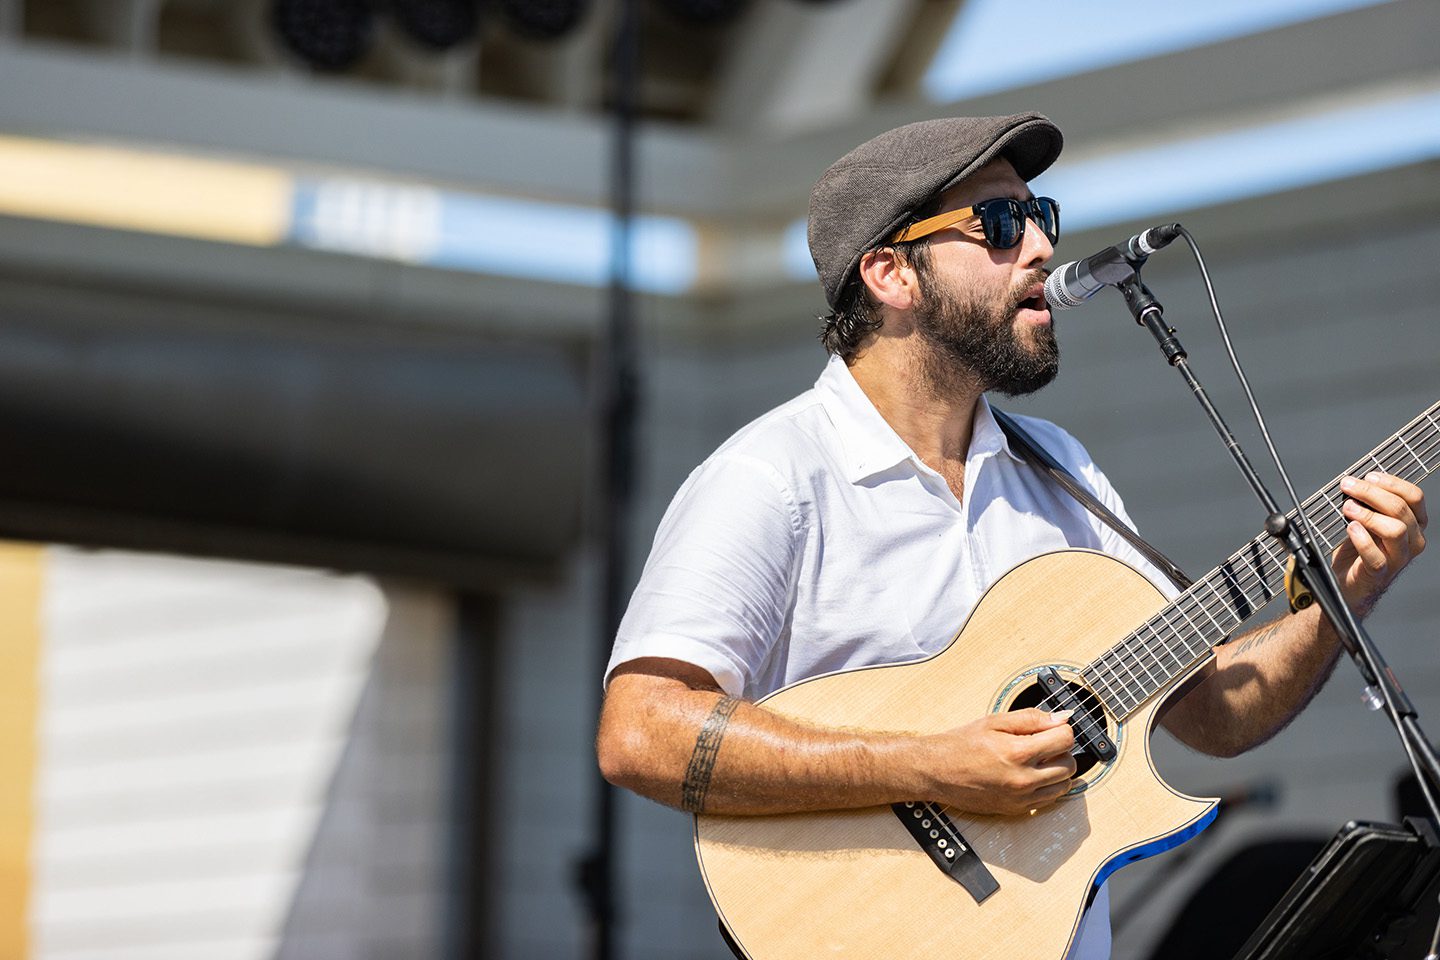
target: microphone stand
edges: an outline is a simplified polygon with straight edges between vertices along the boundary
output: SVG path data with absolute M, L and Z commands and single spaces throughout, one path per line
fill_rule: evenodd
M 1432 789 L 1423 791 L 1433 818 L 1440 823 L 1440 809 L 1436 809 L 1435 792 L 1440 790 L 1440 757 L 1420 726 L 1417 712 L 1393 673 L 1341 595 L 1325 551 L 1318 546 L 1302 507 L 1288 515 L 1282 512 L 1188 364 L 1187 353 L 1163 315 L 1163 308 L 1139 277 L 1139 270 L 1147 258 L 1129 259 L 1128 277 L 1111 281 L 1119 289 L 1135 321 L 1152 333 L 1168 363 L 1178 370 L 1207 415 L 1242 474 L 1267 511 L 1265 529 L 1294 559 L 1294 572 L 1321 607 L 1366 683 L 1365 700 L 1372 710 L 1384 707 L 1418 776 Z

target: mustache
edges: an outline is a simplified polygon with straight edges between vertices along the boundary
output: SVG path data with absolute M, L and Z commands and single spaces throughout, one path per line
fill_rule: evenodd
M 1005 313 L 1012 316 L 1018 311 L 1023 303 L 1031 298 L 1030 291 L 1037 285 L 1043 285 L 1051 271 L 1044 268 L 1037 268 L 1030 271 L 1012 286 L 1006 306 Z

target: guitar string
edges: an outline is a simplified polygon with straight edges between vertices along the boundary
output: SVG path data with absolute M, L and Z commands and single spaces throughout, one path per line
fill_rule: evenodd
M 1286 564 L 1268 535 L 1252 541 L 1178 596 L 1147 623 L 1079 673 L 1093 686 L 1100 679 L 1108 689 L 1107 702 L 1120 699 L 1108 680 L 1088 675 L 1092 669 L 1101 667 L 1106 656 L 1118 648 L 1127 647 L 1133 636 L 1147 653 L 1151 643 L 1139 634 L 1148 628 L 1161 647 L 1180 666 L 1166 679 L 1167 683 L 1204 657 L 1191 647 L 1187 636 L 1199 636 L 1202 651 L 1211 648 L 1204 629 L 1198 626 L 1184 610 L 1183 604 L 1188 601 L 1215 627 L 1217 640 L 1230 634 L 1214 617 L 1214 611 L 1236 619 L 1236 628 L 1277 595 L 1265 571 L 1244 563 L 1245 576 L 1236 576 L 1232 568 L 1245 552 L 1260 548 L 1272 565 L 1283 571 Z M 1434 415 L 1440 408 L 1440 402 L 1423 412 L 1375 450 L 1354 464 L 1340 477 L 1358 475 L 1366 459 L 1379 470 L 1418 483 L 1440 468 L 1440 422 Z M 1333 544 L 1348 525 L 1341 508 L 1330 496 L 1332 490 L 1339 492 L 1339 476 L 1300 504 L 1316 535 L 1333 552 Z M 922 806 L 957 849 L 957 857 L 968 847 L 939 804 L 922 800 Z M 1112 701 L 1109 705 L 1112 714 L 1121 719 L 1164 686 L 1164 682 L 1137 698 L 1112 667 L 1108 670 L 1135 702 L 1120 711 Z M 1244 597 L 1249 612 L 1242 618 L 1224 598 L 1219 584 L 1210 581 L 1221 579 Z M 1186 664 L 1158 630 L 1157 618 L 1182 642 L 1192 659 Z M 1165 615 L 1171 608 L 1176 609 L 1192 629 L 1184 634 Z M 1416 427 L 1428 427 L 1427 439 L 1410 438 L 1420 445 L 1418 452 L 1404 436 Z M 1060 706 L 1051 694 L 1042 698 L 1036 708 Z M 1392 463 L 1402 451 L 1414 461 L 1414 465 Z M 1322 503 L 1329 509 L 1319 517 L 1311 517 L 1312 508 Z M 1258 585 L 1262 595 L 1258 602 L 1250 597 L 1248 589 Z M 1209 602 L 1199 596 L 1203 588 L 1215 594 Z M 1167 669 L 1157 656 L 1155 663 L 1164 673 Z M 1121 661 L 1134 680 L 1140 679 Z M 1433 467 L 1424 458 L 1434 459 Z M 1286 514 L 1294 517 L 1293 509 Z
M 1339 509 L 1329 495 L 1329 487 L 1305 502 L 1308 508 L 1322 502 L 1329 506 L 1339 518 L 1340 527 L 1333 529 L 1336 518 L 1320 519 L 1311 519 L 1320 528 L 1318 532 L 1322 539 L 1329 540 L 1343 529 L 1344 522 L 1343 516 L 1339 516 Z M 1397 444 L 1403 444 L 1406 454 L 1416 461 L 1416 465 L 1420 467 L 1419 471 L 1408 465 L 1402 470 L 1392 466 L 1389 471 L 1402 476 L 1408 473 L 1407 479 L 1413 479 L 1415 474 L 1432 472 L 1420 459 L 1414 448 L 1402 437 L 1397 437 Z M 1187 592 L 1177 599 L 1172 607 L 1184 617 L 1185 611 L 1183 604 L 1188 601 L 1196 605 L 1197 609 L 1205 610 L 1208 615 L 1208 608 Z M 1261 546 L 1270 561 L 1278 565 L 1280 561 L 1272 544 L 1264 543 Z M 1244 585 L 1242 592 L 1246 598 L 1247 602 L 1251 602 L 1248 592 L 1248 588 L 1260 580 L 1266 580 L 1261 571 L 1255 578 Z M 1421 446 L 1427 453 L 1433 451 L 1440 443 L 1428 443 Z M 1162 611 L 1161 619 L 1165 620 L 1167 626 L 1173 630 L 1174 626 Z M 1263 592 L 1270 593 L 1268 586 L 1262 588 Z M 1146 640 L 1143 645 L 1148 649 L 1150 644 Z M 1307 515 L 1311 512 L 1307 508 Z M 1210 619 L 1214 623 L 1213 615 Z M 1198 631 L 1203 635 L 1204 631 Z
M 1329 487 L 1306 501 L 1307 515 L 1311 512 L 1309 508 L 1322 502 L 1329 506 L 1335 515 L 1327 518 L 1319 518 L 1312 521 L 1320 528 L 1316 533 L 1329 543 L 1342 532 L 1346 523 L 1339 509 L 1329 495 Z M 1410 474 L 1406 479 L 1416 479 L 1433 471 L 1421 459 L 1413 447 L 1401 436 L 1396 438 L 1399 444 L 1403 444 L 1407 455 L 1414 459 L 1419 471 L 1408 465 L 1402 469 L 1392 466 L 1388 471 L 1403 476 Z M 1168 618 L 1168 610 L 1174 609 L 1184 616 L 1185 610 L 1183 605 L 1187 600 L 1198 605 L 1202 609 L 1206 609 L 1193 595 L 1187 592 L 1177 599 L 1171 607 L 1161 611 L 1157 618 L 1164 621 L 1167 628 L 1174 631 L 1176 626 Z M 1264 540 L 1262 548 L 1270 561 L 1278 567 L 1283 566 L 1275 546 Z M 1433 452 L 1440 447 L 1440 440 L 1432 443 L 1420 444 L 1427 454 Z M 1262 571 L 1256 574 L 1256 580 L 1267 580 Z M 1266 583 L 1262 587 L 1262 593 L 1273 593 Z M 1148 651 L 1150 647 L 1149 641 L 1142 638 L 1143 647 Z M 1158 635 L 1160 630 L 1152 623 L 1147 625 Z M 1243 592 L 1249 602 L 1248 588 L 1255 581 L 1251 581 Z M 1173 649 L 1166 647 L 1165 649 L 1174 657 Z M 1196 630 L 1200 637 L 1204 635 L 1204 630 Z
M 1214 597 L 1207 603 L 1198 594 L 1207 586 L 1212 594 L 1218 586 L 1211 579 L 1219 579 L 1242 595 L 1251 613 L 1278 594 L 1262 564 L 1267 559 L 1278 568 L 1283 566 L 1277 547 L 1267 537 L 1247 545 L 1226 563 L 1196 584 L 1194 588 L 1178 597 L 1157 618 L 1183 642 L 1193 665 L 1207 648 L 1209 639 L 1202 640 L 1200 648 L 1195 650 L 1169 619 L 1168 613 L 1172 608 L 1194 626 L 1194 620 L 1189 619 L 1184 604 L 1191 603 L 1194 609 L 1204 613 L 1216 628 L 1215 640 L 1227 633 L 1211 614 L 1211 606 L 1218 602 L 1218 607 L 1236 620 L 1237 626 L 1249 617 L 1238 615 L 1224 597 Z M 1440 440 L 1429 439 L 1440 433 L 1440 424 L 1427 410 L 1377 450 L 1387 463 L 1373 453 L 1366 459 L 1386 472 L 1414 482 L 1435 471 L 1420 455 L 1432 456 L 1440 446 Z M 1153 676 L 1145 664 L 1144 652 L 1151 655 L 1155 664 L 1165 671 L 1164 661 L 1153 653 L 1151 640 L 1140 634 L 1111 649 L 1118 654 L 1112 658 L 1139 686 L 1138 693 L 1115 666 L 1106 664 L 1104 656 L 1092 666 L 1096 679 L 1109 688 L 1107 699 L 1136 701 L 1125 705 L 1126 713 L 1156 691 L 1147 691 L 1139 675 L 1126 659 L 1127 654 L 1147 674 Z M 1317 529 L 1315 534 L 1330 547 L 1344 530 L 1346 521 L 1331 495 L 1332 490 L 1338 492 L 1338 478 L 1303 503 L 1306 513 Z M 1166 643 L 1158 624 L 1153 621 L 1144 625 L 1161 644 L 1161 651 L 1178 660 L 1172 643 Z M 1246 573 L 1239 578 L 1232 572 L 1246 551 L 1263 553 L 1263 558 L 1257 557 L 1255 562 L 1238 564 Z M 1329 507 L 1330 517 L 1312 517 L 1315 507 Z M 1426 439 L 1405 434 L 1416 432 L 1416 427 L 1427 427 Z M 1260 586 L 1261 598 L 1258 603 L 1250 594 L 1251 587 Z M 1366 462 L 1357 461 L 1348 474 L 1359 474 L 1359 467 Z M 1393 462 L 1405 455 L 1413 462 Z M 1205 638 L 1205 630 L 1198 629 L 1196 635 Z M 1126 697 L 1116 697 L 1116 686 Z M 1174 679 L 1174 675 L 1168 675 L 1165 682 Z
M 1215 626 L 1219 627 L 1210 611 L 1213 604 L 1235 619 L 1237 626 L 1249 617 L 1240 617 L 1223 597 L 1217 596 L 1206 602 L 1197 595 L 1206 587 L 1213 593 L 1218 586 L 1211 580 L 1217 576 L 1243 596 L 1251 613 L 1277 595 L 1261 559 L 1254 564 L 1243 562 L 1244 575 L 1238 578 L 1231 571 L 1245 553 L 1258 551 L 1280 571 L 1284 566 L 1277 547 L 1266 536 L 1251 542 L 1175 600 L 1167 608 L 1145 625 L 1161 642 L 1161 649 L 1176 657 L 1171 645 L 1166 644 L 1155 621 L 1163 621 L 1167 629 L 1176 632 L 1193 658 L 1208 646 L 1208 642 L 1196 651 L 1165 614 L 1172 609 L 1185 616 L 1184 603 L 1189 602 L 1198 610 L 1202 610 Z M 1384 471 L 1411 481 L 1422 479 L 1435 470 L 1420 455 L 1433 456 L 1440 447 L 1440 436 L 1440 423 L 1427 410 L 1375 451 L 1356 463 L 1346 475 L 1358 474 L 1366 460 Z M 1121 691 L 1135 703 L 1125 706 L 1125 713 L 1163 687 L 1163 682 L 1148 692 L 1139 676 L 1125 659 L 1127 653 L 1139 664 L 1143 672 L 1150 674 L 1141 651 L 1154 655 L 1150 642 L 1137 631 L 1091 665 L 1100 680 L 1113 689 L 1113 681 L 1118 681 Z M 1329 494 L 1339 486 L 1337 479 L 1302 503 L 1320 539 L 1330 546 L 1344 529 L 1347 522 Z M 1116 668 L 1105 663 L 1106 655 L 1119 652 L 1113 659 L 1140 685 L 1138 695 Z M 1311 517 L 1313 508 L 1322 504 L 1329 508 L 1330 516 Z M 1425 440 L 1417 436 L 1405 437 L 1417 427 L 1428 427 Z M 1250 595 L 1250 588 L 1260 586 L 1261 600 L 1257 602 Z M 1155 656 L 1153 661 L 1164 670 L 1163 661 Z M 1169 674 L 1164 682 L 1168 682 L 1177 674 Z M 1217 639 L 1226 635 L 1223 631 L 1216 635 Z M 1384 457 L 1384 463 L 1376 454 Z
M 1215 605 L 1240 623 L 1249 616 L 1240 617 L 1223 597 L 1212 597 L 1208 602 L 1197 596 L 1206 587 L 1213 593 L 1217 587 L 1216 578 L 1240 594 L 1251 612 L 1277 595 L 1264 568 L 1264 558 L 1278 568 L 1283 568 L 1276 546 L 1265 537 L 1252 542 L 1178 598 L 1157 617 L 1171 631 L 1176 630 L 1166 614 L 1171 608 L 1185 616 L 1185 603 L 1202 612 L 1219 628 L 1210 608 Z M 1434 470 L 1419 454 L 1433 455 L 1440 446 L 1440 440 L 1429 439 L 1440 434 L 1440 423 L 1427 411 L 1376 450 L 1389 464 L 1384 463 L 1373 453 L 1366 458 L 1385 471 L 1409 480 L 1421 479 Z M 1150 695 L 1139 675 L 1126 659 L 1127 653 L 1148 674 L 1141 651 L 1154 655 L 1149 639 L 1137 635 L 1140 650 L 1129 639 L 1111 650 L 1118 655 L 1111 658 L 1140 685 L 1139 697 L 1116 667 L 1107 663 L 1105 654 L 1091 666 L 1097 678 L 1113 688 L 1117 681 L 1122 691 L 1138 704 Z M 1317 528 L 1317 535 L 1328 544 L 1343 531 L 1346 522 L 1329 494 L 1338 485 L 1338 478 L 1304 502 L 1306 514 Z M 1328 517 L 1310 517 L 1315 507 L 1321 504 L 1328 506 L 1333 515 Z M 1405 436 L 1428 424 L 1426 439 Z M 1247 551 L 1262 554 L 1253 565 L 1243 558 Z M 1261 593 L 1260 602 L 1251 597 L 1250 589 L 1258 585 Z M 1153 619 L 1147 626 L 1159 639 L 1162 635 Z M 1347 472 L 1354 475 L 1364 463 L 1362 458 Z M 1184 644 L 1192 657 L 1201 651 L 1191 649 L 1188 639 Z M 1165 645 L 1162 637 L 1162 649 L 1174 656 L 1173 647 Z M 1394 463 L 1402 454 L 1414 462 Z M 1233 571 L 1237 565 L 1246 572 L 1238 577 Z M 1163 668 L 1163 661 L 1156 657 L 1154 662 Z M 1227 632 L 1222 629 L 1215 635 L 1217 639 Z
M 922 801 L 923 806 L 932 818 L 932 822 L 938 825 L 947 835 L 947 839 L 955 845 L 957 859 L 970 849 L 963 837 L 949 819 L 948 815 L 942 815 L 945 809 L 940 805 L 932 801 Z
M 1212 609 L 1235 619 L 1238 627 L 1248 616 L 1278 595 L 1262 562 L 1241 564 L 1244 574 L 1237 576 L 1233 569 L 1246 552 L 1258 550 L 1279 572 L 1284 566 L 1277 548 L 1266 536 L 1251 542 L 1176 599 L 1137 631 L 1080 673 L 1092 682 L 1099 680 L 1106 686 L 1112 712 L 1124 716 L 1198 660 L 1211 643 L 1205 634 L 1185 612 L 1184 603 L 1189 602 L 1217 628 L 1216 640 L 1228 634 L 1215 619 Z M 1440 424 L 1427 410 L 1375 451 L 1355 463 L 1345 475 L 1355 475 L 1366 459 L 1384 471 L 1414 482 L 1436 471 L 1419 454 L 1432 458 L 1440 449 Z M 1338 489 L 1338 477 L 1301 504 L 1321 540 L 1330 545 L 1348 523 L 1330 495 L 1332 489 Z M 1173 673 L 1166 667 L 1141 632 L 1148 629 L 1163 651 L 1178 663 L 1183 663 L 1171 644 L 1167 642 L 1156 620 L 1182 642 L 1192 659 Z M 1215 580 L 1237 589 L 1250 611 L 1242 618 L 1220 593 L 1221 587 Z M 1430 431 L 1428 439 L 1411 438 L 1419 447 L 1418 451 L 1405 436 L 1406 431 L 1427 424 Z M 1190 633 L 1180 631 L 1166 614 L 1173 608 L 1194 628 Z M 1116 662 L 1140 688 L 1135 691 L 1116 668 L 1105 662 L 1106 656 L 1119 649 Z M 1159 684 L 1140 653 L 1150 653 L 1165 679 Z M 1129 653 L 1155 688 L 1147 691 L 1139 675 L 1124 658 Z M 1312 509 L 1323 502 L 1331 515 L 1311 519 Z M 1414 461 L 1413 465 L 1392 463 L 1403 452 Z M 1060 706 L 1047 695 L 1037 706 Z M 1197 636 L 1201 642 L 1199 651 L 1191 647 L 1189 636 Z M 1250 597 L 1250 589 L 1260 587 L 1260 600 Z M 1215 595 L 1208 601 L 1199 596 L 1203 590 Z M 1134 701 L 1120 708 L 1112 702 Z M 1131 639 L 1137 640 L 1141 650 L 1134 649 Z

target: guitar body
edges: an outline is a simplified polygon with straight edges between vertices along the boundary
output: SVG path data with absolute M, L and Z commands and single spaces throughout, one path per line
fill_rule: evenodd
M 960 960 L 1007 957 L 1017 960 L 1061 960 L 1073 941 L 1089 892 L 1119 866 L 1177 845 L 1210 823 L 1218 802 L 1181 795 L 1159 779 L 1150 760 L 1149 737 L 1163 695 L 1153 697 L 1119 723 L 1107 710 L 1105 718 L 1117 751 L 1113 761 L 1096 763 L 1083 775 L 1084 788 L 1031 816 L 1003 817 L 945 811 L 1000 886 L 982 902 L 934 864 L 890 807 L 756 817 L 697 816 L 694 830 L 702 876 L 723 924 L 750 960 Z M 1143 575 L 1107 555 L 1077 550 L 1039 556 L 1009 572 L 986 593 L 949 647 L 925 660 L 819 676 L 781 689 L 763 700 L 768 709 L 817 724 L 884 731 L 939 732 L 993 712 L 1024 706 L 1038 694 L 1034 671 L 1052 666 L 1067 680 L 1162 608 L 1167 601 Z

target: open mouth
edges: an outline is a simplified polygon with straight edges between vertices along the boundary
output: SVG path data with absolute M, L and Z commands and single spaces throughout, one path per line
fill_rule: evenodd
M 1030 296 L 1020 301 L 1019 306 L 1022 309 L 1027 309 L 1035 311 L 1048 311 L 1048 304 L 1044 296 L 1043 287 L 1037 286 L 1031 292 Z

